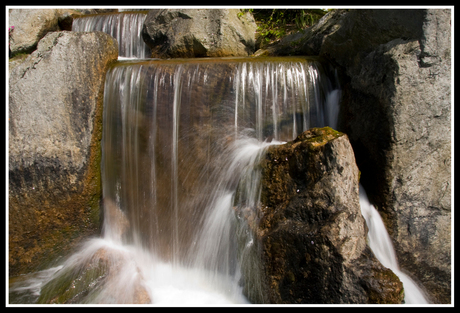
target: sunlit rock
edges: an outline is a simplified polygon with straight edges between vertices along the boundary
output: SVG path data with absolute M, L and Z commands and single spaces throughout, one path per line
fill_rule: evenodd
M 145 42 L 152 48 L 152 56 L 163 58 L 204 57 L 247 56 L 252 54 L 255 49 L 255 35 L 256 25 L 251 13 L 243 13 L 236 9 L 164 9 L 150 11 L 145 22 L 143 34 Z
M 69 249 L 68 242 L 80 233 L 99 228 L 99 203 L 101 196 L 100 167 L 101 152 L 100 148 L 102 117 L 103 84 L 108 65 L 117 59 L 117 44 L 113 38 L 103 33 L 76 33 L 63 31 L 50 33 L 39 42 L 37 49 L 20 64 L 11 69 L 9 79 L 9 132 L 9 266 L 10 276 L 29 271 L 61 249 Z

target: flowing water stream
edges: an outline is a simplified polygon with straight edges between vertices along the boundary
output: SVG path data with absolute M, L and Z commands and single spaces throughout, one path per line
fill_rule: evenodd
M 257 281 L 257 270 L 249 251 L 252 241 L 235 211 L 237 187 L 249 203 L 243 203 L 249 208 L 257 205 L 259 189 L 258 174 L 254 167 L 268 146 L 291 140 L 308 128 L 335 124 L 336 118 L 329 113 L 338 111 L 340 91 L 336 77 L 330 74 L 316 58 L 286 57 L 269 59 L 233 58 L 171 60 L 125 60 L 117 62 L 107 73 L 104 98 L 102 157 L 102 171 L 104 214 L 103 235 L 90 241 L 64 263 L 43 273 L 27 286 L 18 287 L 15 291 L 28 291 L 34 301 L 45 301 L 61 296 L 52 293 L 66 282 L 69 286 L 60 291 L 73 303 L 149 303 L 169 305 L 248 303 L 247 295 L 254 299 L 263 299 L 262 288 L 256 285 L 243 293 L 242 280 Z
M 290 141 L 303 131 L 313 127 L 331 126 L 336 129 L 341 91 L 335 73 L 316 58 L 284 57 L 259 59 L 243 58 L 222 58 L 159 60 L 119 60 L 107 73 L 104 98 L 102 169 L 104 220 L 102 237 L 91 239 L 64 262 L 47 270 L 32 274 L 10 286 L 10 303 L 41 303 L 51 299 L 73 303 L 96 303 L 111 304 L 150 303 L 161 305 L 245 304 L 251 302 L 265 302 L 251 237 L 234 208 L 244 206 L 250 209 L 257 205 L 260 188 L 258 184 L 259 173 L 254 167 L 268 146 Z M 141 59 L 148 57 L 148 50 L 141 41 L 140 30 L 146 12 L 105 14 L 75 19 L 74 31 L 104 31 L 117 38 L 120 44 L 120 56 Z M 387 234 L 382 223 L 379 227 L 362 188 L 361 210 L 369 226 L 369 243 L 383 265 L 391 268 L 404 282 L 407 303 L 423 303 L 424 299 L 411 292 L 410 282 L 398 268 L 391 245 L 382 256 L 374 242 L 374 233 Z M 243 289 L 243 280 L 252 281 L 251 288 Z
M 118 41 L 119 49 L 119 56 L 130 58 L 148 58 L 150 54 L 150 49 L 143 40 L 141 34 L 144 21 L 147 15 L 147 11 L 141 11 L 137 12 L 131 12 L 109 13 L 85 15 L 79 18 L 74 19 L 72 26 L 72 31 L 86 32 L 95 31 L 102 31 L 112 36 Z
M 363 187 L 360 184 L 360 203 L 362 215 L 365 219 L 369 229 L 368 236 L 368 243 L 374 254 L 384 267 L 389 268 L 398 276 L 404 287 L 405 297 L 405 304 L 425 304 L 429 303 L 424 293 L 416 283 L 405 273 L 400 269 L 393 246 L 391 239 L 381 218 L 377 210 L 369 201 L 366 193 Z

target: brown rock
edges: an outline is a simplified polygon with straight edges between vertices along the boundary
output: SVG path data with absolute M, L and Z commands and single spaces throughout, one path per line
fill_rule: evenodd
M 270 147 L 264 160 L 261 165 L 262 179 L 261 207 L 253 216 L 261 216 L 257 223 L 252 223 L 257 243 L 262 252 L 260 262 L 263 269 L 262 277 L 266 277 L 265 303 L 320 303 L 324 304 L 341 303 L 401 303 L 403 299 L 402 285 L 397 276 L 382 266 L 372 254 L 366 244 L 367 227 L 360 211 L 358 184 L 358 169 L 355 162 L 353 151 L 346 135 L 327 127 L 321 129 L 315 128 L 301 134 L 293 141 L 283 145 Z

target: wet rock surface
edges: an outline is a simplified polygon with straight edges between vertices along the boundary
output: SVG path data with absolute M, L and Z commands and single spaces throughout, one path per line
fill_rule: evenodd
M 261 161 L 261 206 L 250 220 L 258 220 L 250 224 L 262 253 L 260 262 L 266 282 L 268 298 L 264 302 L 269 303 L 401 303 L 403 299 L 402 284 L 394 273 L 382 266 L 372 254 L 366 244 L 367 227 L 361 214 L 359 202 L 358 171 L 351 146 L 346 135 L 335 131 L 330 128 L 314 128 L 301 134 L 293 141 L 280 146 L 269 147 L 265 160 Z
M 126 277 L 122 275 L 127 271 L 124 267 L 133 265 L 130 259 L 126 258 L 121 252 L 105 248 L 99 248 L 94 254 L 84 256 L 74 262 L 70 260 L 69 264 L 55 274 L 53 278 L 42 287 L 37 303 L 42 304 L 83 304 L 87 303 L 110 304 L 147 304 L 152 302 L 146 289 L 142 284 L 142 276 L 136 268 L 128 272 L 131 274 Z M 122 287 L 125 292 L 121 293 L 117 290 Z M 78 259 L 78 255 L 73 257 Z

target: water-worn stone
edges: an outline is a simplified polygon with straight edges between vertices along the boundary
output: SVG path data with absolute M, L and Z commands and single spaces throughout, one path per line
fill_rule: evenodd
M 383 267 L 370 251 L 366 243 L 367 228 L 360 210 L 359 200 L 358 171 L 351 146 L 346 135 L 327 127 L 322 129 L 314 128 L 301 134 L 293 141 L 280 146 L 272 146 L 268 149 L 265 160 L 261 161 L 261 202 L 259 210 L 253 214 L 260 217 L 256 223 L 251 223 L 257 244 L 261 252 L 260 261 L 266 283 L 264 303 L 320 303 L 324 304 L 353 303 L 401 303 L 403 299 L 402 284 L 393 272 Z
M 279 45 L 270 47 L 258 54 L 278 55 L 312 54 L 326 57 L 343 70 L 343 94 L 339 129 L 347 133 L 355 152 L 357 163 L 362 173 L 361 182 L 382 216 L 393 241 L 401 268 L 422 283 L 435 303 L 451 303 L 451 51 L 451 13 L 449 9 L 409 9 L 405 10 L 336 10 L 326 15 L 317 25 L 283 40 Z
M 152 50 L 152 57 L 167 58 L 200 57 L 248 56 L 255 51 L 255 31 L 257 26 L 251 14 L 241 12 L 237 9 L 163 9 L 161 10 L 151 10 L 148 15 L 144 24 L 143 35 L 144 40 Z
M 34 270 L 39 265 L 46 266 L 46 260 L 61 249 L 68 248 L 69 241 L 87 231 L 96 231 L 99 226 L 99 204 L 101 197 L 100 166 L 101 152 L 100 148 L 103 92 L 105 74 L 110 63 L 117 60 L 118 54 L 117 42 L 110 36 L 101 32 L 87 33 L 76 33 L 63 31 L 50 33 L 39 42 L 37 49 L 20 64 L 11 70 L 9 80 L 9 264 L 10 276 Z
M 146 289 L 142 284 L 142 275 L 138 268 L 134 267 L 131 259 L 118 250 L 101 247 L 93 253 L 87 253 L 87 251 L 82 251 L 82 257 L 77 254 L 70 258 L 58 272 L 47 282 L 42 287 L 36 303 L 43 304 L 77 304 L 81 303 L 114 304 L 147 304 L 151 303 L 150 295 Z M 124 292 L 120 294 L 119 290 L 122 286 Z M 126 270 L 130 273 L 125 276 Z M 90 246 L 87 250 L 91 251 Z

